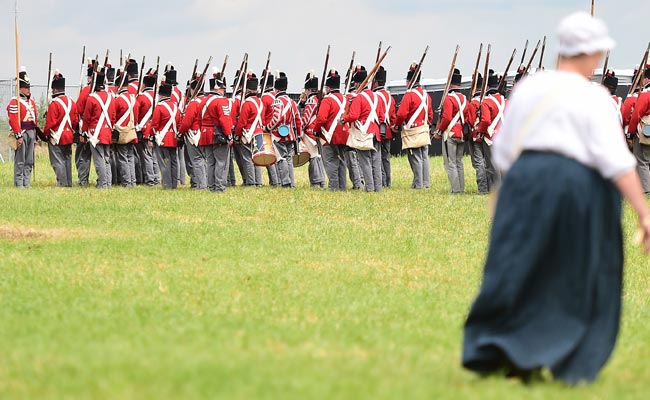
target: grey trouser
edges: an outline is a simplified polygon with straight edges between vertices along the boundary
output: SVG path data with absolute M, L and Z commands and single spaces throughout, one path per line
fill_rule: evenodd
M 226 190 L 228 173 L 230 162 L 230 147 L 227 145 L 210 145 L 204 147 L 207 158 L 207 184 L 210 191 L 217 192 L 223 192 Z
M 484 158 L 483 154 L 482 143 L 476 143 L 472 140 L 469 140 L 469 145 L 471 161 L 472 165 L 475 170 L 476 174 L 476 180 L 479 194 L 484 194 L 488 193 L 488 184 Z
M 269 184 L 272 186 L 279 186 L 281 185 L 276 163 L 272 165 L 266 167 L 268 175 L 269 180 Z
M 176 147 L 164 147 L 156 146 L 155 151 L 162 177 L 163 189 L 176 189 L 178 182 L 178 153 Z
M 382 177 L 382 182 L 384 187 L 390 188 L 392 186 L 391 171 L 391 166 L 390 161 L 391 155 L 390 151 L 391 147 L 391 139 L 386 139 L 381 141 L 381 147 L 380 145 L 381 153 Z
M 228 177 L 227 186 L 236 186 L 236 181 L 234 165 L 234 152 L 233 147 L 229 147 L 229 153 Z
M 161 173 L 159 165 L 158 160 L 154 153 L 154 148 L 152 147 L 151 149 L 153 162 L 154 176 L 154 185 L 157 185 L 161 183 Z
M 311 187 L 316 187 L 325 188 L 325 172 L 322 159 L 320 155 L 310 158 L 309 163 L 308 171 L 310 183 Z
M 186 179 L 189 174 L 190 177 L 190 183 L 191 187 L 194 187 L 192 166 L 191 161 L 192 161 L 188 154 L 187 145 L 181 142 L 178 145 L 176 153 L 177 165 L 177 178 L 178 182 L 182 185 L 186 185 Z
M 72 145 L 53 145 L 48 142 L 48 147 L 50 162 L 56 176 L 57 182 L 57 186 L 64 187 L 72 187 Z
M 293 143 L 289 141 L 282 142 L 276 142 L 275 144 L 280 155 L 280 157 L 275 165 L 276 166 L 279 184 L 284 187 L 294 187 L 295 183 L 292 178 L 293 176 L 293 161 L 292 157 L 293 149 Z
M 132 142 L 127 144 L 120 144 L 116 145 L 117 151 L 117 168 L 121 176 L 120 183 L 122 186 L 129 187 L 135 187 L 136 183 L 135 168 L 135 146 Z
M 257 167 L 253 164 L 252 157 L 252 153 L 251 144 L 246 144 L 240 143 L 235 146 L 236 153 L 238 153 L 240 158 L 240 169 L 242 172 L 242 178 L 244 182 L 244 186 L 261 186 L 261 171 L 259 177 L 259 181 L 257 180 L 258 174 L 256 173 Z
M 14 185 L 17 187 L 31 187 L 31 176 L 34 164 L 34 147 L 36 138 L 36 134 L 35 130 L 28 130 L 23 133 L 23 143 L 15 150 L 14 161 Z
M 191 187 L 200 190 L 204 190 L 208 188 L 208 171 L 207 173 L 208 165 L 208 146 L 195 146 L 189 143 L 185 143 L 184 147 L 186 154 L 185 160 L 186 162 L 186 166 L 191 165 L 191 173 L 189 168 Z
M 482 148 L 485 165 L 488 187 L 488 191 L 493 191 L 501 180 L 501 176 L 500 173 L 494 165 L 492 161 L 491 151 L 491 147 L 487 143 L 483 142 L 482 144 Z
M 359 166 L 357 152 L 356 150 L 345 147 L 346 162 L 349 173 L 350 180 L 351 180 L 353 189 L 362 189 L 363 185 L 362 175 Z
M 429 171 L 430 169 L 429 164 L 428 145 L 421 147 L 407 150 L 407 156 L 414 176 L 411 188 L 416 189 L 429 188 Z
M 97 188 L 104 189 L 110 188 L 112 183 L 112 173 L 110 160 L 111 156 L 111 150 L 110 145 L 102 144 L 98 144 L 94 147 L 91 145 L 94 162 L 97 175 Z
M 142 183 L 152 187 L 156 182 L 156 176 L 154 172 L 154 168 L 153 149 L 149 145 L 147 140 L 143 141 L 143 142 L 136 144 L 136 150 L 138 154 L 140 161 L 140 165 L 142 176 Z
M 357 150 L 359 166 L 364 178 L 365 191 L 369 192 L 373 191 L 378 192 L 382 191 L 382 178 L 380 144 L 375 138 L 374 141 L 374 146 L 375 150 Z
M 77 169 L 78 177 L 78 186 L 87 186 L 89 183 L 89 178 L 90 168 L 92 157 L 92 145 L 87 142 L 83 143 L 77 143 L 75 151 L 75 164 Z
M 638 137 L 634 137 L 633 152 L 637 160 L 637 169 L 641 182 L 643 189 L 646 194 L 650 194 L 650 146 L 648 145 L 641 144 Z
M 109 157 L 111 168 L 112 184 L 114 185 L 119 184 L 123 184 L 120 168 L 120 166 L 117 161 L 117 144 L 113 144 L 109 147 L 110 155 L 110 159 Z
M 463 160 L 464 144 L 449 137 L 445 142 L 442 143 L 443 149 L 443 156 L 444 164 L 451 187 L 451 193 L 463 193 L 465 189 Z
M 328 179 L 328 190 L 333 191 L 345 191 L 347 187 L 346 165 L 345 158 L 345 146 L 341 145 L 330 145 L 326 146 L 323 146 L 323 160 Z

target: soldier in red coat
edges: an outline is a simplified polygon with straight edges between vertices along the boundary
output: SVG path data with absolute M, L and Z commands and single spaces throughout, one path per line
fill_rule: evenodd
M 441 118 L 439 128 L 442 133 L 442 151 L 444 164 L 450 184 L 452 194 L 464 193 L 465 187 L 463 158 L 464 150 L 464 141 L 463 126 L 465 122 L 465 118 L 464 113 L 467 106 L 467 100 L 464 94 L 461 93 L 460 87 L 462 76 L 458 69 L 454 69 L 448 94 L 443 101 Z
M 624 127 L 623 123 L 622 108 L 623 103 L 622 98 L 616 95 L 616 91 L 618 86 L 618 77 L 616 77 L 615 72 L 611 69 L 609 69 L 606 74 L 603 81 L 603 85 L 607 88 L 610 93 L 612 101 L 613 106 L 621 124 Z
M 328 179 L 328 191 L 345 191 L 347 187 L 346 166 L 346 158 L 347 154 L 346 145 L 348 137 L 347 125 L 339 123 L 345 111 L 346 99 L 340 91 L 341 78 L 337 70 L 331 69 L 328 74 L 324 85 L 325 96 L 321 102 L 316 118 L 306 130 L 319 137 L 323 144 L 323 160 Z
M 381 140 L 380 145 L 382 172 L 382 181 L 383 187 L 391 188 L 392 184 L 390 159 L 391 157 L 391 145 L 393 137 L 391 126 L 396 117 L 396 104 L 394 99 L 390 93 L 385 88 L 387 73 L 383 66 L 380 66 L 373 80 L 373 91 L 379 96 L 379 100 L 384 104 L 385 110 L 384 123 L 380 125 L 380 134 Z
M 623 103 L 621 112 L 622 114 L 623 124 L 627 142 L 631 152 L 633 148 L 633 138 L 630 132 L 629 128 L 633 113 L 638 97 L 640 91 L 640 87 L 637 87 L 632 94 L 625 99 Z M 634 77 L 638 72 L 639 66 L 637 65 L 634 70 Z
M 247 73 L 245 91 L 245 98 L 243 103 L 239 107 L 238 116 L 234 134 L 235 145 L 241 159 L 242 169 L 242 175 L 245 186 L 262 186 L 261 180 L 257 180 L 255 172 L 255 166 L 252 159 L 253 154 L 251 144 L 254 136 L 263 132 L 263 127 L 264 109 L 262 101 L 258 96 L 258 88 L 259 84 L 258 77 L 251 71 Z
M 237 70 L 233 79 L 233 83 L 231 87 L 233 91 L 230 100 L 229 98 L 230 106 L 230 115 L 233 122 L 233 130 L 232 134 L 233 140 L 231 143 L 231 167 L 229 167 L 229 181 L 232 186 L 236 186 L 236 178 L 234 168 L 235 162 L 243 181 L 246 175 L 245 172 L 245 165 L 241 155 L 240 147 L 238 145 L 237 147 L 238 141 L 234 134 L 234 128 L 238 121 L 242 88 L 243 86 L 243 78 L 240 77 L 240 71 Z M 246 182 L 244 180 L 242 185 L 246 186 Z
M 271 118 L 267 128 L 273 134 L 278 152 L 280 157 L 276 164 L 277 166 L 278 179 L 283 187 L 295 187 L 295 179 L 293 171 L 293 162 L 292 158 L 295 144 L 299 134 L 302 130 L 301 120 L 297 104 L 287 94 L 288 80 L 285 72 L 279 72 L 277 78 L 275 78 L 274 87 L 277 91 L 275 95 L 275 99 L 271 107 Z
M 78 118 L 75 101 L 65 95 L 65 77 L 56 69 L 51 83 L 52 95 L 52 101 L 48 108 L 45 126 L 42 132 L 49 137 L 48 147 L 51 166 L 55 173 L 57 181 L 57 186 L 66 187 L 72 187 L 72 145 L 74 138 L 74 133 L 78 128 Z
M 501 178 L 500 172 L 493 163 L 491 147 L 493 138 L 497 135 L 502 123 L 506 106 L 506 99 L 502 94 L 498 92 L 498 86 L 500 79 L 499 75 L 495 74 L 488 75 L 487 88 L 483 102 L 480 107 L 481 113 L 478 131 L 482 141 L 483 154 L 485 162 L 488 187 L 488 191 L 494 190 Z
M 196 183 L 194 179 L 194 173 L 191 162 L 190 150 L 185 145 L 184 136 L 180 136 L 178 139 L 177 155 L 178 159 L 178 180 L 181 185 L 186 185 L 186 178 L 189 174 L 190 180 L 190 187 L 196 188 Z M 172 86 L 171 100 L 178 106 L 181 111 L 185 109 L 185 102 L 186 100 L 182 91 L 178 87 L 177 72 L 170 61 L 165 67 L 163 74 L 163 82 Z
M 414 176 L 412 186 L 413 189 L 429 188 L 430 184 L 430 170 L 428 150 L 430 145 L 429 132 L 429 127 L 433 121 L 434 117 L 429 94 L 420 86 L 421 71 L 415 77 L 415 72 L 417 69 L 417 64 L 413 63 L 410 67 L 406 77 L 407 82 L 413 81 L 412 89 L 407 91 L 401 101 L 394 124 L 394 131 L 402 127 L 402 150 L 408 150 L 407 154 L 412 171 Z M 416 141 L 408 142 L 405 138 L 406 133 L 411 137 L 426 135 L 422 141 Z
M 230 149 L 231 135 L 233 124 L 230 114 L 230 103 L 229 99 L 225 97 L 226 83 L 225 77 L 219 72 L 215 71 L 212 78 L 209 80 L 210 92 L 214 95 L 205 101 L 203 107 L 205 111 L 202 128 L 202 135 L 212 135 L 211 144 L 206 147 L 207 161 L 207 177 L 208 189 L 213 192 L 225 192 L 227 183 L 230 161 Z
M 116 155 L 116 169 L 120 176 L 117 180 L 123 187 L 136 187 L 136 181 L 135 152 L 135 147 L 138 142 L 135 126 L 136 122 L 136 117 L 139 113 L 136 94 L 131 93 L 126 82 L 127 78 L 126 74 L 122 74 L 116 83 L 119 88 L 119 92 L 114 100 L 115 104 L 116 116 L 115 129 L 121 131 L 132 131 L 135 137 L 127 143 L 115 143 Z
M 137 61 L 134 59 L 129 59 L 126 65 L 126 69 L 128 84 L 125 83 L 123 86 L 127 86 L 129 94 L 135 95 L 137 96 L 139 92 L 139 70 Z
M 149 130 L 154 109 L 154 87 L 158 76 L 156 69 L 149 69 L 143 77 L 143 89 L 136 99 L 137 104 L 136 127 L 138 138 L 138 142 L 136 145 L 136 149 L 140 163 L 140 171 L 136 170 L 136 176 L 141 173 L 141 182 L 148 186 L 156 186 L 160 181 L 160 173 L 157 163 L 154 163 L 153 144 L 143 133 Z
M 77 185 L 83 187 L 88 186 L 89 180 L 90 166 L 92 159 L 92 152 L 91 147 L 88 141 L 87 127 L 84 120 L 84 112 L 87 99 L 91 92 L 94 72 L 97 68 L 97 61 L 89 58 L 87 68 L 87 85 L 81 88 L 76 104 L 76 111 L 78 115 L 79 123 L 79 132 L 76 136 L 75 163 L 77 170 L 78 180 Z
M 325 188 L 325 173 L 321 155 L 318 149 L 318 145 L 316 137 L 310 132 L 304 131 L 300 138 L 307 148 L 310 154 L 310 158 L 308 170 L 310 186 L 314 188 Z M 312 71 L 305 77 L 304 91 L 301 95 L 301 100 L 300 104 L 303 108 L 301 123 L 303 129 L 311 125 L 316 118 L 316 111 L 319 101 L 318 94 L 319 84 L 318 79 Z
M 482 146 L 482 140 L 479 136 L 478 131 L 479 120 L 480 98 L 481 89 L 483 81 L 482 75 L 479 72 L 477 79 L 477 90 L 473 93 L 470 101 L 465 110 L 465 120 L 470 126 L 471 131 L 468 138 L 471 161 L 473 168 L 475 169 L 477 186 L 479 194 L 488 194 L 488 186 Z
M 341 123 L 348 123 L 350 127 L 348 145 L 357 150 L 359 165 L 364 179 L 365 189 L 368 192 L 372 191 L 379 192 L 383 189 L 380 144 L 381 139 L 380 130 L 380 125 L 384 123 L 386 114 L 384 102 L 379 100 L 379 96 L 368 88 L 361 86 L 367 76 L 367 72 L 364 67 L 360 66 L 355 71 L 352 77 L 354 90 L 358 92 L 352 101 L 348 110 L 341 119 Z
M 204 105 L 214 94 L 204 92 L 204 81 L 200 82 L 202 86 L 198 87 L 201 78 L 200 74 L 195 74 L 189 85 L 191 94 L 197 91 L 196 95 L 192 100 L 186 99 L 187 105 L 183 115 L 179 130 L 184 142 L 183 149 L 186 166 L 191 166 L 191 175 L 190 176 L 191 188 L 198 190 L 207 190 L 208 187 L 206 170 L 207 166 L 207 155 L 205 149 L 206 146 L 211 144 L 212 137 L 212 133 L 203 134 L 202 130 L 203 120 L 205 118 Z M 172 101 L 176 101 L 174 97 L 174 91 L 172 91 Z
M 261 77 L 266 76 L 266 82 L 261 78 L 260 85 L 265 85 L 259 90 L 262 93 L 260 97 L 264 106 L 264 114 L 263 123 L 266 128 L 269 125 L 273 116 L 274 111 L 273 106 L 277 93 L 274 86 L 275 76 L 270 72 L 263 71 Z M 277 168 L 277 164 L 273 164 L 266 167 L 270 186 L 281 186 L 279 174 Z M 256 170 L 256 179 L 261 182 L 261 168 L 257 167 Z
M 629 131 L 633 138 L 633 152 L 637 160 L 637 170 L 640 177 L 643 189 L 646 195 L 650 195 L 650 131 L 650 127 L 645 123 L 650 117 L 650 65 L 646 65 L 642 75 L 641 84 L 642 89 L 638 97 L 630 123 L 629 127 Z M 643 126 L 643 130 L 638 129 Z
M 96 73 L 94 88 L 95 91 L 88 96 L 84 111 L 84 125 L 89 137 L 89 142 L 92 148 L 94 162 L 97 175 L 97 188 L 104 189 L 111 188 L 112 174 L 110 162 L 113 126 L 116 120 L 115 105 L 112 97 L 105 89 L 104 81 L 105 79 L 105 73 L 103 69 Z
M 155 140 L 156 145 L 155 150 L 161 172 L 163 189 L 176 189 L 178 182 L 178 165 L 177 144 L 178 126 L 180 125 L 181 117 L 179 108 L 175 101 L 171 98 L 173 87 L 168 84 L 161 84 L 159 90 L 158 102 L 154 110 L 151 124 L 146 134 L 150 140 Z
M 19 74 L 19 101 L 15 96 L 11 99 L 7 107 L 10 128 L 16 141 L 16 147 L 14 155 L 14 185 L 17 187 L 23 187 L 27 188 L 31 187 L 31 175 L 34 163 L 34 147 L 37 139 L 36 134 L 36 130 L 38 126 L 38 117 L 36 104 L 31 97 L 31 87 L 29 78 L 23 66 Z

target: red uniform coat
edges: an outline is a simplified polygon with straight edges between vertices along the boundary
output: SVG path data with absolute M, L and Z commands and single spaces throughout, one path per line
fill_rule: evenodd
M 234 99 L 230 99 L 230 113 L 233 124 L 237 125 L 236 124 L 238 120 L 240 108 L 241 100 L 240 96 L 236 96 Z
M 389 140 L 392 139 L 392 131 L 390 128 L 396 119 L 396 106 L 395 101 L 391 94 L 385 88 L 381 87 L 375 89 L 375 93 L 379 96 L 379 98 L 384 104 L 386 111 L 385 118 L 385 122 L 387 126 L 385 140 Z
M 467 108 L 467 99 L 458 89 L 452 89 L 449 94 L 445 98 L 443 102 L 441 118 L 439 126 L 439 129 L 442 133 L 446 131 L 454 118 L 461 113 L 461 105 Z M 463 129 L 462 124 L 465 118 L 464 111 L 466 110 L 462 110 L 462 114 L 451 128 L 450 133 L 450 137 L 457 139 L 463 139 Z M 453 92 L 458 97 L 458 101 L 452 94 Z
M 154 93 L 153 89 L 149 88 L 144 90 L 141 94 L 137 96 L 136 101 L 137 105 L 136 108 L 137 112 L 135 116 L 136 124 L 136 130 L 143 132 L 148 132 L 153 114 L 153 99 Z
M 498 116 L 500 111 L 494 101 L 504 104 L 504 109 L 505 111 L 506 102 L 505 98 L 495 90 L 487 92 L 482 104 L 481 105 L 481 117 L 479 125 L 479 134 L 483 135 L 487 139 L 491 140 L 497 132 L 489 133 L 488 130 Z M 503 115 L 501 117 L 501 122 L 497 123 L 498 126 L 502 121 Z M 490 100 L 489 97 L 492 97 L 495 101 Z M 494 129 L 498 129 L 497 125 Z
M 139 81 L 136 79 L 132 79 L 128 84 L 128 90 L 129 94 L 136 95 L 137 97 L 139 90 Z
M 84 129 L 86 129 L 90 137 L 96 135 L 96 131 L 99 130 L 98 138 L 100 144 L 112 144 L 112 128 L 116 118 L 115 103 L 111 95 L 104 90 L 100 90 L 88 96 L 83 114 L 84 118 Z M 104 113 L 95 95 L 100 98 L 102 102 L 106 107 L 108 115 L 104 115 L 102 119 L 102 124 L 98 125 L 101 117 Z
M 384 123 L 386 113 L 384 103 L 377 97 L 375 93 L 368 89 L 366 89 L 354 98 L 347 113 L 341 118 L 346 122 L 352 124 L 363 125 L 367 123 L 371 113 L 372 106 L 363 94 L 366 93 L 371 100 L 376 103 L 376 117 L 372 120 L 369 123 L 367 131 L 368 134 L 374 134 L 377 140 L 381 140 L 379 124 Z
M 420 87 L 416 87 L 406 92 L 400 104 L 394 124 L 396 126 L 406 125 L 411 119 L 413 115 L 420 107 L 423 96 L 427 104 L 426 104 L 425 110 L 419 112 L 414 121 L 412 126 L 406 128 L 414 128 L 424 125 L 425 123 L 431 125 L 434 118 L 434 113 L 432 108 L 430 96 Z
M 121 93 L 114 99 L 115 105 L 115 111 L 116 115 L 115 120 L 115 125 L 118 125 L 122 127 L 127 127 L 129 123 L 130 113 L 133 112 L 133 116 L 134 124 L 136 123 L 136 117 L 139 112 L 138 107 L 139 107 L 136 99 L 136 95 L 132 94 L 126 89 L 122 89 L 122 93 Z M 130 143 L 137 143 L 137 137 Z M 119 123 L 121 119 L 124 122 Z
M 469 103 L 466 108 L 464 117 L 466 122 L 472 126 L 471 133 L 472 138 L 473 142 L 480 143 L 482 142 L 482 138 L 478 133 L 478 126 L 480 121 L 478 119 L 479 110 L 480 102 L 480 96 L 475 96 Z
M 180 108 L 181 110 L 184 108 L 185 102 L 185 97 L 183 92 L 175 85 L 173 87 L 171 98 Z
M 285 141 L 293 141 L 302 130 L 302 123 L 297 105 L 285 92 L 278 92 L 273 103 L 271 108 L 271 119 L 268 126 L 274 136 L 282 142 Z M 285 137 L 280 136 L 278 129 L 280 125 L 285 125 L 289 127 L 289 135 Z
M 181 120 L 181 114 L 179 108 L 171 98 L 167 98 L 157 104 L 154 110 L 152 120 L 149 131 L 146 133 L 149 137 L 160 134 L 164 134 L 162 141 L 161 147 L 177 147 L 178 142 L 176 136 Z M 169 124 L 169 128 L 164 132 L 163 131 L 172 117 L 175 119 L 175 127 L 173 123 Z M 166 104 L 172 111 L 173 115 L 172 116 L 164 104 Z
M 36 105 L 33 99 L 26 100 L 25 98 L 21 97 L 20 106 L 20 124 L 18 120 L 18 106 L 17 100 L 14 96 L 10 101 L 7 107 L 7 110 L 10 127 L 14 134 L 21 132 L 23 130 L 35 129 L 38 123 L 38 117 Z
M 43 130 L 45 135 L 51 136 L 58 132 L 65 119 L 66 119 L 65 125 L 63 126 L 59 140 L 57 144 L 60 145 L 68 145 L 73 143 L 74 132 L 78 127 L 78 115 L 76 111 L 76 103 L 70 98 L 62 94 L 60 95 L 56 95 L 48 108 L 45 126 Z M 68 114 L 61 103 L 62 101 L 66 106 L 70 106 L 70 111 Z M 65 117 L 67 113 L 69 120 L 69 122 Z
M 328 131 L 333 126 L 335 126 L 330 143 L 333 145 L 346 145 L 349 134 L 348 128 L 346 124 L 340 124 L 340 116 L 342 116 L 346 106 L 346 98 L 338 91 L 329 94 L 323 98 L 317 116 L 307 129 L 308 132 L 321 132 L 321 137 L 325 139 L 322 130 Z M 337 102 L 334 97 L 339 100 Z M 340 107 L 339 103 L 343 104 Z
M 628 131 L 631 134 L 636 134 L 638 125 L 638 124 L 643 116 L 650 115 L 650 83 L 640 92 L 630 120 Z
M 633 112 L 635 108 L 638 97 L 638 93 L 633 93 L 632 95 L 627 97 L 623 103 L 621 111 L 623 122 L 623 127 L 628 127 L 630 124 L 632 118 Z M 625 133 L 630 133 L 629 128 Z
M 182 115 L 181 123 L 179 126 L 179 133 L 186 135 L 190 130 L 195 132 L 199 130 L 201 126 L 200 114 L 201 110 L 201 106 L 204 96 L 197 96 L 188 104 L 186 109 L 184 115 Z
M 263 123 L 265 127 L 271 124 L 271 119 L 272 121 L 274 111 L 273 106 L 276 96 L 277 92 L 273 91 L 269 91 L 264 93 L 261 97 L 264 107 Z
M 317 93 L 311 93 L 305 103 L 301 120 L 301 125 L 305 130 L 305 134 L 312 139 L 315 140 L 314 132 L 306 129 L 309 126 L 315 121 L 316 117 L 315 112 L 319 101 Z
M 213 142 L 214 127 L 216 126 L 220 127 L 224 135 L 230 135 L 232 130 L 233 124 L 230 114 L 230 100 L 224 96 L 218 95 L 214 95 L 213 100 L 203 105 L 207 106 L 203 121 L 201 129 L 202 131 L 202 137 L 210 132 L 210 141 Z
M 264 111 L 261 99 L 255 95 L 248 95 L 243 104 L 235 129 L 235 135 L 239 137 L 244 137 L 244 130 L 252 133 L 251 137 L 259 133 L 263 133 L 262 126 L 264 116 L 263 113 Z M 257 119 L 259 121 L 254 127 L 253 124 Z

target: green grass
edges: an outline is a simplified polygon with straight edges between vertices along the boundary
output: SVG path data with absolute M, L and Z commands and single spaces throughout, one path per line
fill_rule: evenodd
M 525 398 L 643 398 L 650 376 L 650 334 L 647 329 L 649 285 L 648 262 L 629 242 L 636 222 L 628 208 L 625 215 L 627 265 L 622 332 L 613 357 L 595 384 L 571 389 L 555 382 L 527 387 L 513 380 L 478 378 L 460 368 L 462 324 L 479 285 L 489 226 L 486 197 L 476 195 L 473 173 L 466 159 L 467 195 L 450 197 L 440 158 L 432 158 L 432 190 L 409 191 L 411 174 L 406 159 L 393 159 L 395 188 L 376 195 L 357 192 L 333 193 L 308 189 L 305 166 L 298 171 L 299 187 L 295 190 L 233 188 L 223 195 L 181 189 L 173 192 L 147 188 L 102 190 L 54 188 L 54 175 L 44 154 L 37 163 L 37 179 L 31 191 L 12 188 L 12 164 L 0 164 L 0 202 L 5 206 L 0 216 L 0 399 L 163 399 L 208 398 L 350 399 Z

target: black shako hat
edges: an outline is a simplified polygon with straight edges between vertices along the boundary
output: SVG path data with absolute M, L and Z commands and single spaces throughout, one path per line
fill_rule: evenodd
M 165 67 L 164 73 L 163 74 L 165 78 L 164 79 L 165 83 L 172 85 L 176 85 L 178 83 L 177 80 L 177 72 L 174 68 L 170 61 Z
M 408 82 L 412 81 L 415 83 L 419 83 L 421 75 L 421 70 L 420 70 L 415 78 L 414 77 L 415 72 L 418 68 L 418 64 L 414 61 L 409 68 L 409 69 L 407 73 L 406 79 Z
M 259 84 L 259 82 L 257 76 L 251 71 L 249 71 L 246 78 L 246 89 L 249 90 L 253 91 L 257 91 Z
M 25 71 L 25 67 L 21 67 L 21 71 L 19 73 L 19 88 L 30 88 L 31 86 L 30 80 L 26 70 Z
M 58 69 L 56 69 L 53 76 L 51 84 L 51 89 L 54 90 L 65 90 L 65 79 Z
M 306 75 L 306 76 L 304 84 L 304 89 L 318 89 L 319 85 L 318 77 L 315 76 L 313 70 Z
M 160 85 L 158 93 L 160 97 L 170 97 L 172 92 L 173 86 L 167 83 L 165 83 Z
M 127 62 L 126 67 L 126 71 L 128 75 L 133 76 L 138 76 L 139 73 L 138 68 L 138 64 L 136 60 L 134 59 L 129 59 Z
M 339 74 L 335 69 L 331 69 L 328 74 L 326 78 L 325 85 L 326 86 L 332 89 L 339 89 L 340 87 L 341 82 L 341 78 Z
M 618 83 L 619 79 L 615 76 L 615 72 L 611 69 L 608 69 L 608 70 L 603 82 L 604 86 L 612 90 L 616 90 L 618 86 Z
M 376 73 L 374 78 L 376 82 L 382 85 L 386 83 L 387 72 L 384 68 L 383 66 L 380 66 Z
M 276 77 L 274 83 L 274 89 L 281 91 L 286 91 L 288 86 L 288 80 L 287 75 L 283 72 L 278 71 L 277 73 L 276 71 Z
M 451 84 L 454 85 L 460 86 L 462 81 L 462 77 L 461 73 L 459 69 L 455 68 L 452 75 Z
M 353 82 L 358 83 L 362 83 L 366 79 L 368 75 L 366 70 L 364 66 L 358 65 L 355 69 L 353 73 L 352 78 Z
M 154 68 L 150 68 L 146 73 L 144 77 L 143 78 L 143 83 L 144 87 L 153 87 L 155 84 L 157 80 L 157 72 Z

